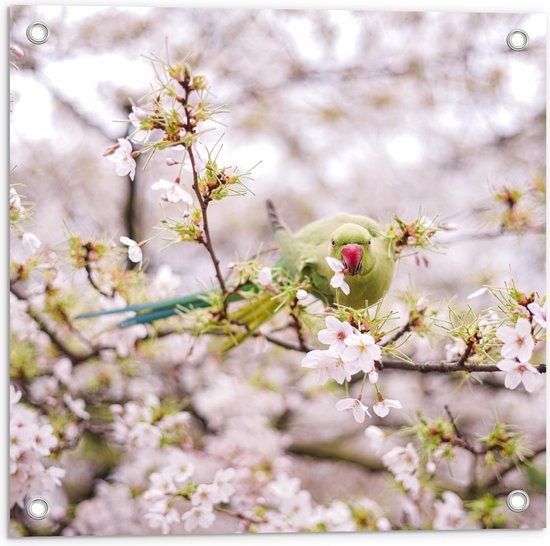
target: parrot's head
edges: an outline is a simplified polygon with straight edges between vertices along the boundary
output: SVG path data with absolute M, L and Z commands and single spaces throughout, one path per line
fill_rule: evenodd
M 329 246 L 329 252 L 331 256 L 341 261 L 345 267 L 344 274 L 349 275 L 368 274 L 373 268 L 375 264 L 375 257 L 371 247 L 373 237 L 368 230 L 357 224 L 347 223 L 338 227 L 332 234 Z

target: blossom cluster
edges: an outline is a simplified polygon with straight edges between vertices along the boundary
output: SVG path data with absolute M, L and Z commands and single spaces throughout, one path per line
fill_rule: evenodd
M 221 469 L 217 471 L 212 482 L 197 484 L 191 481 L 195 471 L 194 466 L 185 453 L 176 450 L 168 456 L 168 464 L 159 471 L 150 475 L 150 487 L 143 495 L 144 499 L 151 501 L 145 518 L 151 528 L 160 528 L 163 534 L 168 534 L 172 525 L 182 522 L 186 531 L 190 532 L 199 527 L 207 529 L 215 522 L 214 507 L 221 504 L 227 504 L 235 491 L 232 481 L 236 471 L 232 468 Z
M 40 415 L 21 401 L 22 393 L 10 385 L 10 463 L 9 502 L 10 508 L 16 504 L 22 507 L 26 497 L 36 495 L 43 496 L 62 484 L 61 480 L 65 474 L 65 470 L 55 465 L 46 463 L 45 459 L 58 444 L 58 440 L 47 417 Z
M 134 449 L 145 448 L 159 448 L 162 444 L 171 443 L 178 445 L 190 445 L 189 429 L 190 425 L 190 414 L 184 411 L 175 413 L 163 414 L 158 397 L 150 393 L 145 395 L 143 400 L 126 402 L 124 405 L 114 404 L 109 407 L 113 416 L 112 433 L 113 439 L 118 443 Z
M 401 408 L 401 403 L 397 400 L 387 399 L 383 397 L 377 385 L 379 375 L 375 365 L 381 358 L 382 351 L 372 335 L 360 331 L 349 323 L 341 321 L 331 315 L 325 319 L 326 328 L 319 331 L 318 338 L 321 343 L 328 345 L 328 349 L 310 351 L 302 361 L 302 366 L 317 370 L 319 384 L 325 384 L 329 379 L 333 379 L 339 384 L 349 383 L 355 374 L 361 373 L 375 386 L 376 394 L 376 400 L 373 405 L 373 412 L 380 417 L 385 417 L 389 414 L 390 408 Z M 362 389 L 357 398 L 346 398 L 337 402 L 336 407 L 339 411 L 347 410 L 351 411 L 355 420 L 359 423 L 363 423 L 366 415 L 371 416 L 367 406 L 362 403 Z
M 383 463 L 394 476 L 395 482 L 400 485 L 405 492 L 414 501 L 407 508 L 420 525 L 421 512 L 414 507 L 422 505 L 429 514 L 431 505 L 434 511 L 429 518 L 432 528 L 437 530 L 468 529 L 478 528 L 476 524 L 465 509 L 462 499 L 455 493 L 451 491 L 442 491 L 440 499 L 434 499 L 430 489 L 421 486 L 420 476 L 421 472 L 420 457 L 413 444 L 409 442 L 405 447 L 399 446 L 393 447 L 382 456 Z M 436 453 L 430 462 L 426 465 L 425 474 L 430 476 L 435 470 L 435 461 L 438 457 Z
M 530 363 L 536 343 L 533 334 L 534 327 L 537 325 L 544 330 L 546 329 L 546 311 L 536 303 L 532 302 L 526 305 L 524 311 L 528 318 L 522 317 L 518 318 L 514 327 L 508 326 L 501 326 L 496 331 L 496 336 L 502 344 L 500 350 L 502 358 L 497 365 L 499 369 L 505 372 L 505 388 L 514 389 L 523 383 L 526 392 L 531 392 L 535 389 L 539 376 L 537 369 Z

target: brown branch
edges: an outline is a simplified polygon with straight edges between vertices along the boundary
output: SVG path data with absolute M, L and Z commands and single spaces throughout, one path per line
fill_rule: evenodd
M 457 363 L 457 365 L 464 368 L 466 365 L 466 363 L 473 351 L 475 343 L 476 343 L 477 339 L 475 336 L 473 336 L 469 338 L 464 351 L 460 357 Z
M 521 230 L 508 229 L 501 227 L 497 231 L 485 232 L 479 232 L 467 233 L 450 238 L 446 240 L 444 239 L 437 241 L 442 244 L 446 245 L 463 242 L 481 240 L 490 240 L 506 236 L 518 236 L 526 234 L 546 234 L 546 225 L 535 225 L 533 226 L 528 226 Z
M 513 470 L 517 468 L 522 464 L 524 465 L 530 462 L 539 455 L 546 452 L 546 444 L 543 444 L 533 449 L 529 455 L 518 461 L 511 462 L 503 466 L 495 472 L 493 476 L 479 486 L 479 490 L 487 490 L 499 484 L 504 476 Z
M 224 278 L 221 272 L 219 260 L 213 246 L 210 231 L 207 211 L 208 207 L 208 203 L 204 198 L 200 190 L 199 185 L 197 169 L 192 144 L 186 147 L 191 164 L 193 179 L 192 187 L 199 203 L 201 209 L 203 225 L 204 236 L 199 239 L 199 243 L 203 244 L 209 253 L 222 294 L 225 296 L 227 291 Z M 194 133 L 195 128 L 191 120 L 190 110 L 188 104 L 190 92 L 189 87 L 185 85 L 185 82 L 178 82 L 185 88 L 185 96 L 182 102 L 186 118 L 186 125 L 185 130 Z M 227 302 L 224 302 L 224 314 L 227 314 Z
M 75 365 L 83 362 L 98 355 L 103 350 L 109 349 L 112 347 L 94 347 L 90 350 L 85 352 L 77 352 L 70 348 L 53 326 L 49 324 L 48 320 L 31 304 L 27 298 L 14 283 L 10 283 L 10 291 L 17 299 L 26 303 L 27 307 L 26 313 L 32 318 L 40 330 L 48 336 L 53 345 Z
M 252 523 L 257 524 L 265 523 L 265 519 L 261 519 L 251 515 L 247 515 L 242 512 L 225 508 L 220 506 L 213 506 L 214 510 L 227 515 L 244 521 L 248 526 Z
M 411 331 L 411 325 L 412 327 L 410 320 L 408 320 L 394 335 L 385 341 L 380 344 L 381 347 L 385 347 L 392 344 L 399 340 L 402 336 Z
M 297 336 L 298 342 L 298 346 L 303 350 L 307 348 L 307 346 L 302 330 L 302 324 L 297 314 L 296 315 L 297 300 L 295 299 L 290 305 L 290 310 L 291 326 L 295 331 Z
M 464 353 L 459 360 L 434 362 L 415 363 L 396 359 L 384 359 L 374 364 L 378 370 L 386 369 L 412 371 L 424 373 L 431 373 L 438 372 L 443 373 L 462 372 L 489 373 L 502 371 L 495 365 L 487 364 L 481 365 L 462 362 L 464 358 Z M 271 343 L 286 349 L 298 352 L 306 353 L 314 349 L 309 347 L 301 348 L 300 346 L 273 336 L 270 334 L 263 334 L 266 339 Z M 546 364 L 535 365 L 540 374 L 546 373 Z M 358 380 L 363 380 L 361 375 Z
M 395 369 L 428 373 L 436 372 L 447 373 L 458 372 L 483 373 L 500 372 L 501 370 L 497 366 L 488 364 L 484 365 L 472 364 L 460 364 L 460 361 L 445 361 L 437 362 L 415 363 L 407 362 L 399 360 L 383 360 L 375 365 L 379 370 L 386 369 Z M 546 373 L 546 364 L 534 365 L 540 373 Z
M 284 348 L 288 350 L 299 352 L 306 353 L 312 350 L 312 348 L 306 346 L 302 347 L 291 342 L 286 341 L 271 335 L 272 334 L 262 334 L 271 344 Z
M 319 459 L 330 460 L 349 463 L 353 464 L 371 472 L 382 472 L 387 470 L 379 459 L 370 458 L 364 455 L 343 449 L 340 442 L 332 442 L 330 443 L 317 443 L 319 444 L 293 443 L 287 448 L 287 452 L 294 455 L 303 456 Z
M 479 455 L 480 451 L 469 442 L 464 436 L 457 426 L 456 421 L 448 406 L 445 404 L 444 409 L 446 413 L 453 428 L 455 438 L 452 438 L 450 443 L 452 443 L 469 451 L 475 456 Z

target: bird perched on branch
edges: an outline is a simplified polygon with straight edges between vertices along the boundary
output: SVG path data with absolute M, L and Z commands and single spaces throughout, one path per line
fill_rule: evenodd
M 342 213 L 338 213 L 311 223 L 294 233 L 285 225 L 272 202 L 266 201 L 268 216 L 281 257 L 277 264 L 291 275 L 308 280 L 311 294 L 327 305 L 339 304 L 357 309 L 367 307 L 376 303 L 385 295 L 391 284 L 395 260 L 394 248 L 391 243 L 383 234 L 377 222 L 365 216 Z M 149 323 L 187 311 L 210 306 L 206 291 L 155 302 L 132 305 L 120 309 L 83 314 L 76 318 L 90 318 L 119 313 L 135 312 L 135 316 L 122 321 L 117 326 L 123 328 L 139 324 Z M 268 292 L 249 297 L 259 291 L 257 284 L 250 282 L 228 296 L 228 303 L 245 299 L 251 300 L 230 312 L 228 318 L 247 328 L 242 334 L 234 336 L 230 346 L 234 346 L 253 333 L 274 314 L 280 305 L 280 301 Z

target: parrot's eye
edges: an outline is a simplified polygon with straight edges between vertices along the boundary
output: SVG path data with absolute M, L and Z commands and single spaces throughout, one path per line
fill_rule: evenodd
M 335 241 L 333 240 L 332 239 L 331 243 L 334 248 L 335 245 Z

